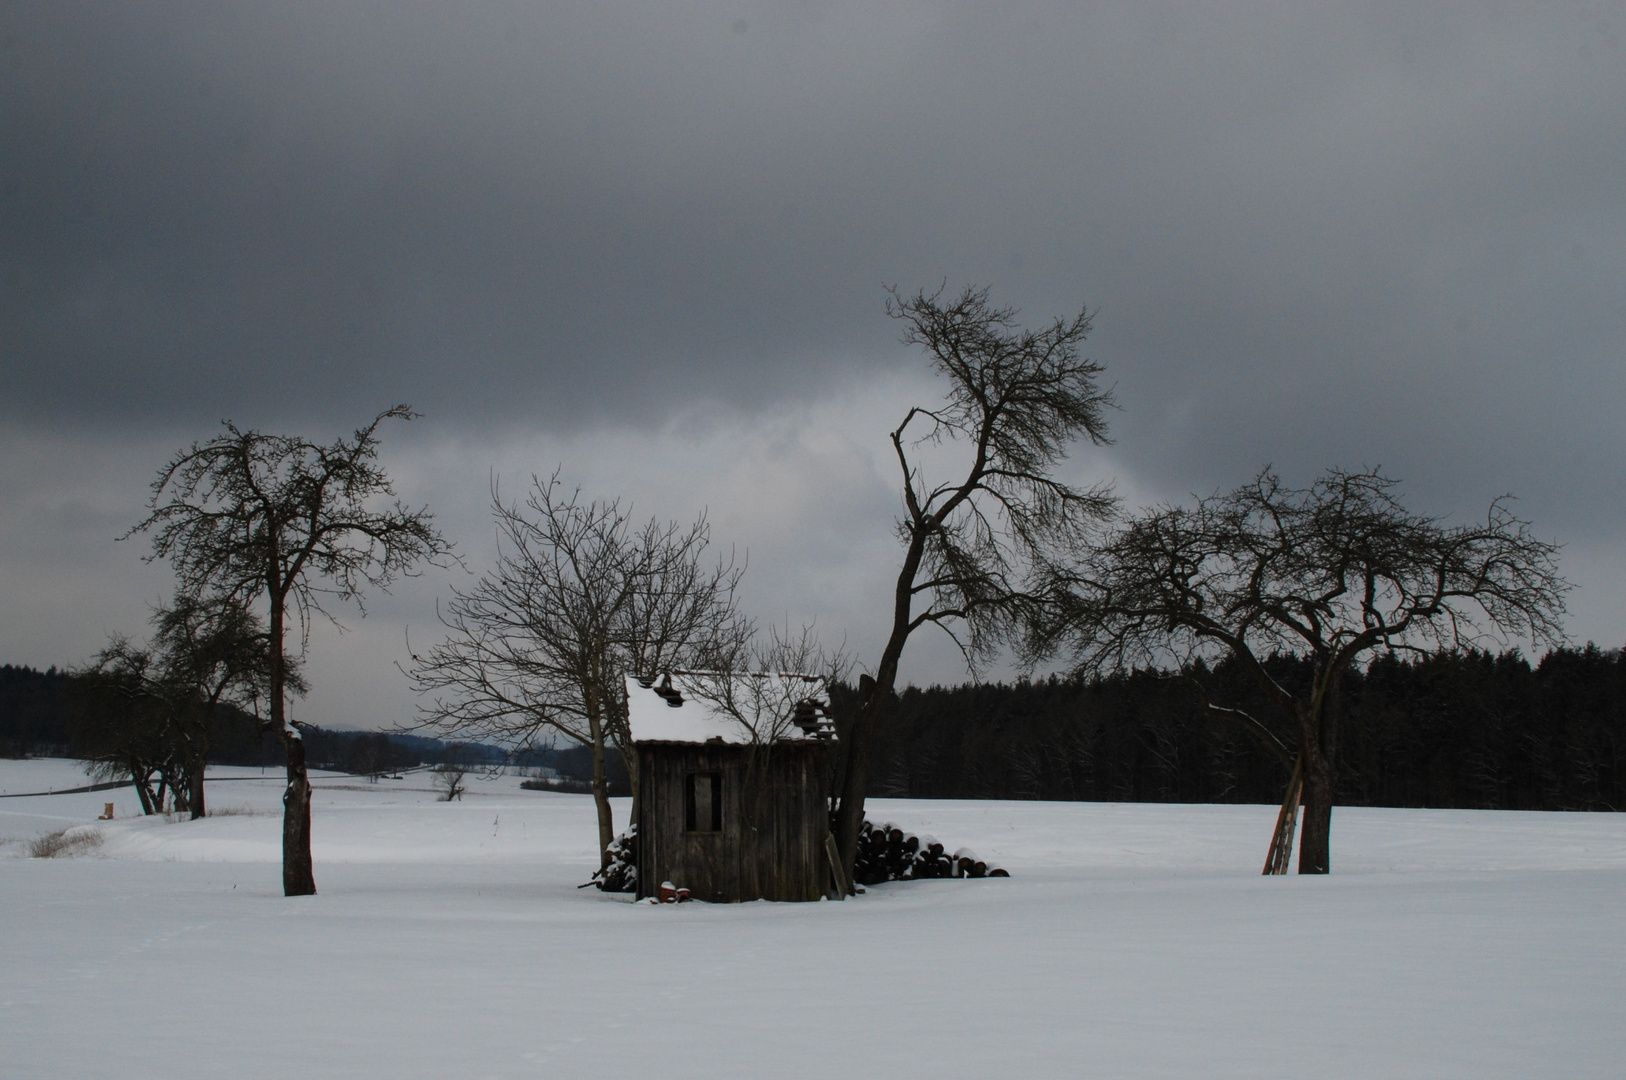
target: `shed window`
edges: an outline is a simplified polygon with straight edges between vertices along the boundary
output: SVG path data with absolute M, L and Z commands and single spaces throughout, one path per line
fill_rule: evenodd
M 685 831 L 690 832 L 722 832 L 722 776 L 720 772 L 687 773 L 685 796 Z

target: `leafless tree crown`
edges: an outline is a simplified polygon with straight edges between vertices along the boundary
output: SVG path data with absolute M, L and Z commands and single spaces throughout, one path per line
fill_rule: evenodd
M 750 746 L 767 747 L 784 738 L 824 737 L 833 732 L 833 723 L 828 714 L 830 685 L 845 678 L 850 664 L 844 649 L 825 650 L 814 627 L 804 625 L 794 632 L 788 627 L 770 627 L 766 634 L 754 635 L 747 646 L 739 651 L 734 667 L 700 672 L 673 672 L 693 676 L 685 681 L 689 693 L 738 723 Z
M 441 611 L 446 639 L 413 656 L 412 678 L 425 700 L 420 713 L 425 726 L 522 745 L 550 729 L 589 745 L 597 722 L 614 741 L 625 737 L 621 680 L 626 674 L 646 678 L 674 666 L 724 667 L 745 639 L 734 596 L 744 569 L 728 558 L 706 561 L 711 536 L 703 515 L 688 527 L 653 519 L 638 528 L 618 501 L 585 501 L 578 490 L 565 495 L 557 476 L 534 480 L 523 504 L 504 503 L 493 486 L 493 511 L 498 537 L 497 565 L 469 591 L 457 591 Z
M 324 597 L 364 605 L 366 588 L 387 589 L 399 576 L 415 574 L 421 562 L 438 563 L 451 554 L 451 545 L 440 536 L 427 509 L 404 506 L 395 496 L 394 487 L 378 461 L 377 427 L 388 419 L 411 419 L 418 415 L 402 404 L 384 412 L 352 436 L 323 445 L 302 438 L 245 431 L 226 421 L 224 433 L 183 452 L 166 465 L 152 485 L 148 517 L 125 534 L 152 533 L 152 559 L 167 559 L 174 568 L 182 595 L 200 597 L 209 594 L 245 601 L 265 593 L 290 601 L 306 629 L 312 613 L 328 614 L 322 606 Z
M 588 501 L 577 491 L 565 495 L 556 474 L 547 480 L 534 478 L 524 504 L 505 503 L 493 483 L 493 511 L 498 537 L 497 565 L 470 590 L 456 592 L 440 612 L 446 638 L 414 657 L 410 675 L 422 699 L 420 726 L 520 747 L 554 731 L 591 748 L 601 852 L 608 853 L 614 834 L 607 779 L 606 748 L 618 748 L 636 789 L 637 763 L 627 726 L 624 677 L 649 677 L 666 668 L 730 666 L 748 638 L 751 626 L 737 614 L 736 593 L 743 570 L 731 557 L 707 561 L 711 535 L 703 515 L 689 526 L 654 519 L 638 528 L 618 501 Z
M 1329 873 L 1331 815 L 1337 787 L 1343 682 L 1348 671 L 1370 651 L 1457 648 L 1512 636 L 1538 644 L 1561 644 L 1566 582 L 1558 575 L 1556 546 L 1535 538 L 1501 498 L 1492 503 L 1482 524 L 1456 525 L 1407 511 L 1397 498 L 1397 482 L 1377 471 L 1330 471 L 1306 489 L 1289 488 L 1268 467 L 1247 485 L 1183 506 L 1156 506 L 1130 518 L 1109 539 L 1054 570 L 1052 621 L 1033 624 L 1032 657 L 1066 646 L 1085 670 L 1172 665 L 1192 675 L 1191 660 L 1227 656 L 1249 675 L 1266 704 L 1263 712 L 1209 699 L 1200 678 L 1189 678 L 1209 714 L 1237 722 L 1282 761 L 1291 776 L 1266 863 L 1266 873 L 1285 873 L 1300 799 L 1306 811 L 1299 863 L 1300 873 Z M 1272 652 L 1292 652 L 1313 659 L 1310 687 L 1290 688 L 1273 677 L 1266 662 Z
M 990 305 L 988 289 L 968 288 L 947 303 L 941 292 L 906 297 L 893 290 L 887 312 L 904 326 L 903 342 L 922 347 L 946 382 L 945 400 L 937 408 L 913 407 L 890 437 L 903 479 L 904 516 L 897 525 L 901 542 L 919 547 L 918 567 L 907 587 L 911 601 L 906 630 L 932 623 L 951 631 L 970 663 L 989 657 L 1022 613 L 1029 569 L 1058 551 L 1087 545 L 1090 532 L 1116 505 L 1108 485 L 1076 488 L 1054 477 L 1054 470 L 1078 439 L 1108 443 L 1105 413 L 1112 406 L 1111 393 L 1097 384 L 1103 367 L 1081 355 L 1080 346 L 1092 327 L 1086 310 L 1035 331 L 1018 326 L 1016 309 Z M 958 445 L 969 456 L 947 481 L 932 481 L 916 450 L 926 443 Z M 963 639 L 952 627 L 968 627 Z
M 1104 544 L 1085 550 L 1061 575 L 1066 616 L 1058 628 L 1070 638 L 1084 667 L 1095 669 L 1184 661 L 1207 650 L 1287 651 L 1314 656 L 1334 666 L 1348 663 L 1369 650 L 1455 648 L 1521 639 L 1537 644 L 1561 644 L 1566 583 L 1558 572 L 1556 546 L 1535 538 L 1502 497 L 1492 503 L 1482 523 L 1457 525 L 1407 511 L 1397 498 L 1397 482 L 1378 471 L 1332 470 L 1305 489 L 1289 488 L 1268 468 L 1247 485 L 1182 506 L 1163 505 L 1134 516 Z

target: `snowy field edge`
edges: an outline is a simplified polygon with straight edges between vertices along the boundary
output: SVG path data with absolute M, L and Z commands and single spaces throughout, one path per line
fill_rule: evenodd
M 1251 1077 L 1292 1073 L 1334 1077 L 1614 1077 L 1626 1047 L 1626 815 L 1338 809 L 1329 878 L 1261 878 L 1274 807 L 874 800 L 873 815 L 999 860 L 1012 879 L 886 884 L 849 903 L 648 906 L 578 888 L 596 865 L 589 798 L 520 790 L 513 776 L 474 781 L 464 801 L 440 804 L 427 776 L 371 784 L 353 777 L 318 776 L 314 812 L 317 897 L 280 896 L 277 770 L 222 770 L 209 799 L 220 815 L 196 822 L 139 817 L 129 790 L 0 800 L 0 967 L 0 1075 L 21 1077 L 534 1076 L 574 1070 L 609 1077 L 825 1076 L 834 1068 L 881 1076 Z M 83 783 L 73 762 L 0 762 L 0 795 Z M 75 858 L 25 858 L 35 836 L 89 825 L 102 841 Z M 112 800 L 114 821 L 93 821 Z

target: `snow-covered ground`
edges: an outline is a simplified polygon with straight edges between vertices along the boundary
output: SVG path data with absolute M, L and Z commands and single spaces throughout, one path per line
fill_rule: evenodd
M 234 768 L 209 791 L 217 816 L 198 822 L 138 818 L 129 790 L 0 800 L 0 1078 L 428 1077 L 983 1077 L 1618 1077 L 1626 1073 L 1626 815 L 1339 809 L 1330 878 L 1260 878 L 1273 807 L 878 801 L 874 813 L 1006 865 L 1012 879 L 888 884 L 848 903 L 648 906 L 578 888 L 595 866 L 590 799 L 520 790 L 514 777 L 474 781 L 463 803 L 439 804 L 424 774 L 389 782 L 320 778 L 314 816 L 317 897 L 281 897 L 277 774 Z M 0 762 L 0 794 L 84 784 L 71 762 Z M 76 825 L 96 829 L 102 842 L 76 858 L 26 858 L 28 839 Z M 93 821 L 111 798 L 115 821 Z

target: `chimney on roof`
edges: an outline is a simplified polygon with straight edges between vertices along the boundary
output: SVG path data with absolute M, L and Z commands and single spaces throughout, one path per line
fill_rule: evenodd
M 793 721 L 801 730 L 805 736 L 826 740 L 833 737 L 835 733 L 834 719 L 829 716 L 826 703 L 810 697 L 799 703 L 793 716 Z
M 669 706 L 675 708 L 680 707 L 685 703 L 680 691 L 672 686 L 672 680 L 670 670 L 664 674 L 660 684 L 654 688 L 656 694 L 663 698 Z

